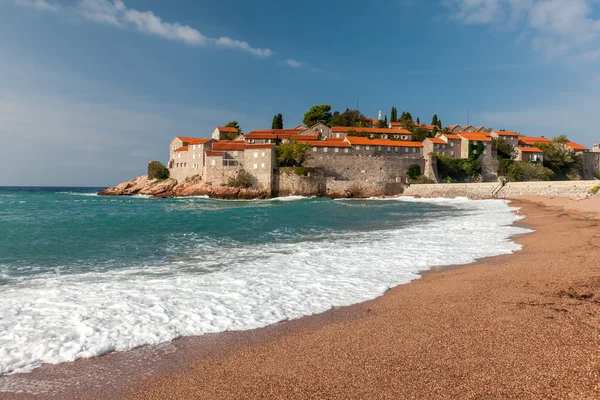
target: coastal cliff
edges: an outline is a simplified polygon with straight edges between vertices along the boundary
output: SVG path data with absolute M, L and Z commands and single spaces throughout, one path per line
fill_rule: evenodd
M 216 186 L 208 185 L 200 181 L 191 180 L 180 183 L 173 179 L 157 180 L 159 179 L 148 179 L 147 175 L 143 175 L 113 187 L 107 188 L 99 192 L 98 195 L 103 196 L 122 196 L 145 195 L 155 198 L 187 197 L 192 196 L 208 196 L 212 198 L 223 199 L 257 199 L 270 197 L 265 191 L 224 186 Z

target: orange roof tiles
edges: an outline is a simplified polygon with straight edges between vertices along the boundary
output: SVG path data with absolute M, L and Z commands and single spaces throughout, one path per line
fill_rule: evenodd
M 245 148 L 248 149 L 270 149 L 275 147 L 275 144 L 267 143 L 262 143 L 264 144 L 258 143 L 260 144 L 245 144 Z
M 222 156 L 226 153 L 217 151 L 210 150 L 206 150 L 205 152 L 206 156 Z
M 347 142 L 342 139 L 343 140 L 332 140 L 318 141 L 298 140 L 298 143 L 302 143 L 311 145 L 313 147 L 330 147 L 349 148 L 351 144 Z
M 399 127 L 406 126 L 406 124 L 407 123 L 398 121 L 399 122 L 392 122 L 391 121 L 390 126 L 395 127 Z M 420 126 L 415 122 L 413 122 L 412 125 L 416 127 Z
M 181 140 L 182 142 L 187 143 L 192 145 L 196 144 L 204 144 L 214 139 L 210 138 L 196 138 L 186 137 L 176 136 L 176 138 Z
M 458 132 L 457 135 L 469 141 L 475 141 L 490 142 L 491 140 L 488 136 L 480 132 Z
M 543 151 L 539 149 L 534 147 L 530 148 L 526 147 L 517 147 L 518 150 L 522 152 L 529 153 L 543 153 Z
M 368 145 L 379 146 L 402 147 L 423 147 L 422 143 L 418 142 L 410 141 L 402 141 L 386 139 L 371 139 L 363 137 L 355 136 L 347 136 L 346 139 L 350 144 L 355 145 Z
M 453 140 L 461 140 L 461 138 L 456 134 L 444 133 L 443 135 L 447 138 Z
M 549 143 L 550 139 L 542 137 L 531 137 L 521 136 L 518 138 L 519 144 L 531 145 L 535 145 L 537 143 Z
M 565 143 L 566 146 L 574 150 L 585 151 L 589 151 L 589 148 L 586 147 L 579 144 L 575 142 L 569 142 Z
M 254 130 L 245 135 L 245 138 L 253 140 L 260 139 L 290 139 L 291 136 L 295 136 L 299 133 L 306 129 L 283 129 L 281 130 Z
M 234 133 L 238 133 L 238 129 L 233 127 L 217 127 L 218 130 L 222 132 Z
M 461 125 L 456 124 L 456 125 L 449 126 L 448 129 L 453 130 L 460 126 Z
M 431 142 L 435 144 L 447 144 L 443 139 L 437 138 L 427 138 L 424 140 L 429 140 Z
M 214 142 L 212 146 L 212 150 L 219 151 L 235 151 L 242 150 L 242 151 L 245 149 L 246 143 L 242 141 L 231 141 L 221 140 L 221 141 Z
M 477 126 L 479 127 L 475 127 L 476 131 L 480 132 L 481 131 L 484 129 L 484 126 Z
M 361 132 L 377 134 L 394 134 L 411 135 L 410 131 L 403 129 L 379 128 L 354 127 L 333 127 L 332 130 L 333 133 L 346 133 L 349 131 L 353 130 L 360 133 Z
M 184 151 L 188 151 L 188 146 L 183 146 L 181 147 L 180 147 L 174 150 L 176 152 Z
M 505 136 L 518 137 L 518 134 L 516 132 L 506 131 L 493 131 L 500 136 Z

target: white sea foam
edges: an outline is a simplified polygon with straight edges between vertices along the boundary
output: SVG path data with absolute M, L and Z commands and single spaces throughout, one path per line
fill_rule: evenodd
M 180 336 L 199 335 L 211 332 L 251 329 L 328 310 L 334 306 L 345 306 L 378 297 L 390 288 L 419 278 L 418 273 L 434 266 L 469 263 L 479 258 L 510 253 L 521 248 L 509 240 L 510 236 L 528 231 L 510 224 L 521 218 L 508 211 L 514 210 L 501 201 L 397 199 L 401 201 L 435 202 L 469 209 L 453 217 L 441 217 L 426 223 L 407 226 L 400 229 L 327 235 L 321 239 L 296 243 L 278 243 L 240 247 L 224 247 L 201 258 L 189 257 L 171 265 L 78 275 L 60 275 L 24 281 L 10 288 L 0 287 L 0 373 L 30 370 L 44 363 L 58 363 L 171 340 Z
M 62 194 L 76 196 L 97 196 L 99 195 L 95 192 L 92 193 L 88 192 L 87 193 L 81 192 L 55 192 L 58 194 Z

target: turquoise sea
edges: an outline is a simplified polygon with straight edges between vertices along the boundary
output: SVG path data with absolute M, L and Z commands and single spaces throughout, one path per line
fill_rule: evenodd
M 180 336 L 254 328 L 371 299 L 392 287 L 418 278 L 420 272 L 433 266 L 466 263 L 482 257 L 508 253 L 520 249 L 509 237 L 525 231 L 512 225 L 518 218 L 504 201 L 390 199 L 386 200 L 335 200 L 296 197 L 253 201 L 225 201 L 202 198 L 154 199 L 139 197 L 104 198 L 94 195 L 101 188 L 0 188 L 0 374 L 29 370 L 45 363 L 57 363 L 170 340 Z

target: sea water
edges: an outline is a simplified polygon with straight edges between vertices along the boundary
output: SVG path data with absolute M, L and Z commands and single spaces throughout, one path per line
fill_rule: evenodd
M 176 337 L 226 331 L 252 329 L 372 299 L 395 286 L 420 278 L 418 273 L 436 266 L 469 263 L 483 257 L 510 253 L 521 248 L 509 238 L 527 230 L 512 225 L 518 218 L 502 200 L 472 201 L 465 199 L 411 199 L 333 200 L 300 197 L 247 201 L 223 201 L 204 198 L 152 199 L 141 197 L 97 197 L 97 189 L 53 188 L 0 188 L 0 374 L 27 371 L 46 363 L 58 363 L 172 340 Z

